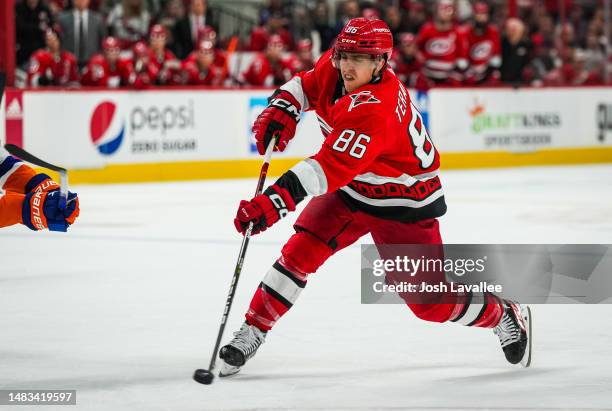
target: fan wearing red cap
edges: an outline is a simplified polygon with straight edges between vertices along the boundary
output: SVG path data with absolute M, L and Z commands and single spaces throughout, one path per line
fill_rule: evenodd
M 500 76 L 499 70 L 501 66 L 501 52 L 500 35 L 498 30 L 494 25 L 489 23 L 489 8 L 487 4 L 483 2 L 476 2 L 473 7 L 473 22 L 467 26 L 465 33 L 465 38 L 467 43 L 469 68 L 466 73 L 466 84 L 471 85 L 493 85 L 498 84 Z
M 264 51 L 256 54 L 253 60 L 245 72 L 241 73 L 238 80 L 241 83 L 256 86 L 280 86 L 290 79 L 292 75 L 292 62 L 290 57 L 285 57 L 285 43 L 280 35 L 275 34 L 270 36 L 266 47 Z
M 300 39 L 296 44 L 296 51 L 288 57 L 288 65 L 290 66 L 292 74 L 296 74 L 303 71 L 307 71 L 314 68 L 315 61 L 313 53 L 313 45 L 311 39 Z
M 27 83 L 29 87 L 52 86 L 57 86 L 66 87 L 78 85 L 78 67 L 76 58 L 72 53 L 61 49 L 61 33 L 59 27 L 53 29 L 49 28 L 45 33 L 45 41 L 46 47 L 35 51 L 30 58 L 27 71 Z
M 417 40 L 419 51 L 423 57 L 424 65 L 422 70 L 423 74 L 436 84 L 460 86 L 465 71 L 468 67 L 467 54 L 467 47 L 463 33 L 454 21 L 454 6 L 452 0 L 439 0 L 437 4 L 434 19 L 423 26 L 418 33 Z
M 81 79 L 81 83 L 86 86 L 103 87 L 112 88 L 127 87 L 132 85 L 134 80 L 134 72 L 131 60 L 127 58 L 121 57 L 121 51 L 119 41 L 113 37 L 106 37 L 102 43 L 102 53 L 94 55 L 90 60 L 85 68 Z
M 418 90 L 428 90 L 433 84 L 421 72 L 423 64 L 417 46 L 415 34 L 409 33 L 401 33 L 399 36 L 400 41 L 390 60 L 390 64 L 398 78 L 409 88 L 415 88 Z
M 174 85 L 180 83 L 180 73 L 181 63 L 172 52 L 167 47 L 168 34 L 166 28 L 160 24 L 156 24 L 151 27 L 149 34 L 150 61 L 155 64 L 158 71 L 158 75 L 156 80 L 156 84 L 165 85 Z
M 221 86 L 223 82 L 222 74 L 222 70 L 214 64 L 215 56 L 215 48 L 212 40 L 204 39 L 199 41 L 196 46 L 196 50 L 190 54 L 190 57 L 183 62 L 183 70 L 185 77 L 184 84 L 194 85 L 215 86 Z
M 146 89 L 157 83 L 157 79 L 159 75 L 159 70 L 157 64 L 154 63 L 151 58 L 151 51 L 145 42 L 139 41 L 132 46 L 132 57 L 133 75 L 131 82 L 134 88 L 139 89 Z

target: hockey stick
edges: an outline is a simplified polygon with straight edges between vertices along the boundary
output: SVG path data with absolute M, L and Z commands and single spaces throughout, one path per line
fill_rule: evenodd
M 243 238 L 237 262 L 227 298 L 218 333 L 216 342 L 208 369 L 198 369 L 194 372 L 193 379 L 199 383 L 207 385 L 211 384 L 214 379 L 214 372 L 217 356 L 229 313 L 232 305 L 237 285 L 242 269 L 246 253 L 253 227 L 253 222 L 251 222 L 248 227 Z M 265 153 L 264 160 L 260 173 L 255 195 L 256 196 L 262 193 L 264 184 L 269 166 L 273 149 L 276 143 L 277 137 L 275 136 L 270 142 Z
M 21 148 L 13 144 L 5 144 L 4 148 L 12 155 L 32 164 L 58 172 L 60 175 L 60 195 L 61 197 L 59 207 L 61 209 L 65 209 L 68 190 L 68 178 L 66 169 L 46 162 L 42 160 Z

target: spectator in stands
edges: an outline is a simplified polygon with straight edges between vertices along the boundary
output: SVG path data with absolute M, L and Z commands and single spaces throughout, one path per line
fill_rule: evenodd
M 291 24 L 289 26 L 291 35 L 293 39 L 313 39 L 313 24 L 311 19 L 309 10 L 304 6 L 296 5 L 293 9 Z
M 502 54 L 501 81 L 509 84 L 518 85 L 523 82 L 523 71 L 529 62 L 532 47 L 531 42 L 525 37 L 525 26 L 523 22 L 516 18 L 509 18 L 506 24 L 505 31 L 502 41 Z
M 314 9 L 314 29 L 319 38 L 318 40 L 319 46 L 316 50 L 318 55 L 329 49 L 335 36 L 334 29 L 329 23 L 329 4 L 325 1 L 318 1 Z
M 401 33 L 399 37 L 399 42 L 391 57 L 390 64 L 398 77 L 407 87 L 419 90 L 426 90 L 433 86 L 433 82 L 429 81 L 421 72 L 423 64 L 418 51 L 416 36 L 411 33 Z
M 122 2 L 114 7 L 108 16 L 107 23 L 109 33 L 119 41 L 121 48 L 129 48 L 138 41 L 145 40 L 148 33 L 149 27 L 151 20 L 151 15 L 146 9 L 144 0 L 122 0 Z
M 406 27 L 407 31 L 416 35 L 427 21 L 427 15 L 424 4 L 420 1 L 415 0 L 409 3 L 407 23 Z
M 16 61 L 18 66 L 25 65 L 34 51 L 45 47 L 45 32 L 54 25 L 50 9 L 40 0 L 23 0 L 15 4 L 16 46 Z
M 283 40 L 279 35 L 271 35 L 267 46 L 264 52 L 258 53 L 246 71 L 238 79 L 241 84 L 247 84 L 255 86 L 279 86 L 290 80 L 292 76 L 290 62 L 282 57 L 285 47 Z
M 132 85 L 134 80 L 133 67 L 132 62 L 128 59 L 119 57 L 121 50 L 119 41 L 112 37 L 108 37 L 103 40 L 102 47 L 102 54 L 98 54 L 94 55 L 86 67 L 81 78 L 81 83 L 85 86 L 91 86 L 109 88 L 127 87 Z
M 589 33 L 586 38 L 586 45 L 583 51 L 584 55 L 584 60 L 585 69 L 589 71 L 596 71 L 601 70 L 602 72 L 605 64 L 606 56 L 604 52 L 604 47 L 600 43 L 598 37 L 593 33 Z
M 193 52 L 193 58 L 188 59 L 183 63 L 183 68 L 185 79 L 185 84 L 194 85 L 221 86 L 224 80 L 222 69 L 214 65 L 215 55 L 215 48 L 212 41 L 204 39 L 199 42 L 197 50 Z
M 342 29 L 350 19 L 355 18 L 361 16 L 361 8 L 357 0 L 345 0 L 339 3 L 339 13 L 335 14 L 338 16 L 334 30 L 334 37 L 338 35 Z
M 60 15 L 59 20 L 63 37 L 63 47 L 76 56 L 79 68 L 83 68 L 91 58 L 94 55 L 100 52 L 101 43 L 106 36 L 106 30 L 102 17 L 99 13 L 89 10 L 89 6 L 90 0 L 73 0 L 74 9 L 66 11 Z
M 65 87 L 78 85 L 77 61 L 74 55 L 67 51 L 61 51 L 61 45 L 60 38 L 57 31 L 50 28 L 45 34 L 46 48 L 37 50 L 31 57 L 28 67 L 28 79 L 27 83 L 29 87 L 50 86 L 60 86 Z
M 454 8 L 452 0 L 439 0 L 437 4 L 434 19 L 423 26 L 418 34 L 417 41 L 418 48 L 424 59 L 423 74 L 437 85 L 457 86 L 461 83 L 463 75 L 468 66 L 466 45 L 463 33 L 454 22 Z
M 160 24 L 156 24 L 151 28 L 149 36 L 149 45 L 151 62 L 156 65 L 158 73 L 156 84 L 165 85 L 171 85 L 180 84 L 181 80 L 180 75 L 181 63 L 170 50 L 166 48 L 167 40 L 167 29 Z
M 384 16 L 384 20 L 389 27 L 392 33 L 394 41 L 394 44 L 398 44 L 400 34 L 407 31 L 407 28 L 404 24 L 404 19 L 401 11 L 398 7 L 390 6 L 386 8 Z
M 132 59 L 133 73 L 131 81 L 133 87 L 137 89 L 145 89 L 150 87 L 156 83 L 159 75 L 158 65 L 151 60 L 151 52 L 145 42 L 140 41 L 134 44 L 132 48 Z
M 553 56 L 549 47 L 544 46 L 541 37 L 534 37 L 532 42 L 533 48 L 533 57 L 524 71 L 523 76 L 526 81 L 527 81 L 533 86 L 539 87 L 544 85 L 544 80 L 548 73 L 556 68 L 557 61 Z
M 466 85 L 495 85 L 500 79 L 501 53 L 500 35 L 496 27 L 489 23 L 489 8 L 487 4 L 483 2 L 476 2 L 473 7 L 473 22 L 467 26 L 465 35 L 468 49 L 468 58 L 469 66 L 466 75 Z
M 291 10 L 290 3 L 283 0 L 268 0 L 267 6 L 260 9 L 259 16 L 259 21 L 261 25 L 265 25 L 268 20 L 271 16 L 280 16 L 284 19 L 284 23 L 287 24 L 291 17 Z
M 162 11 L 157 18 L 156 23 L 162 25 L 166 30 L 168 36 L 167 40 L 167 44 L 171 47 L 174 43 L 173 32 L 174 28 L 179 20 L 183 19 L 185 15 L 185 8 L 182 0 L 168 0 L 165 5 Z
M 293 39 L 290 32 L 284 27 L 286 21 L 281 14 L 270 15 L 265 25 L 255 28 L 252 32 L 250 37 L 249 46 L 249 51 L 261 51 L 265 50 L 272 36 L 279 36 L 284 45 L 285 50 L 293 50 Z
M 162 6 L 167 0 L 144 0 L 144 6 L 151 16 L 156 16 L 162 10 Z M 93 0 L 94 3 L 102 3 L 102 6 L 100 10 L 104 15 L 110 14 L 116 6 L 124 0 Z M 95 7 L 91 7 L 95 10 L 99 10 Z
M 198 33 L 206 26 L 217 27 L 213 21 L 211 11 L 208 7 L 207 0 L 191 0 L 188 14 L 176 23 L 173 32 L 174 43 L 173 44 L 173 51 L 179 59 L 184 59 L 194 50 L 194 46 L 198 41 Z
M 545 85 L 569 86 L 582 85 L 599 85 L 603 83 L 600 72 L 586 70 L 584 64 L 584 54 L 570 45 L 560 50 L 560 57 L 562 62 L 561 66 L 547 74 L 545 78 Z
M 315 60 L 313 54 L 313 42 L 309 39 L 300 39 L 296 44 L 296 53 L 290 57 L 290 66 L 292 74 L 310 70 L 314 68 Z

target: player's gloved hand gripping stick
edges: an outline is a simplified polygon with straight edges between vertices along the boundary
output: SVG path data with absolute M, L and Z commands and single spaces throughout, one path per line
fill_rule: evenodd
M 237 285 L 243 265 L 247 249 L 252 232 L 254 223 L 250 222 L 244 234 L 238 258 L 226 302 L 219 329 L 216 342 L 208 369 L 198 369 L 194 372 L 193 379 L 199 383 L 208 385 L 212 383 L 214 379 L 214 372 L 217 355 L 219 350 L 228 316 L 231 308 Z M 260 173 L 255 195 L 256 197 L 262 193 L 273 150 L 277 142 L 278 136 L 277 132 L 269 143 L 265 152 L 264 161 Z
M 32 164 L 58 172 L 60 175 L 60 188 L 59 193 L 60 197 L 58 207 L 61 210 L 65 210 L 70 203 L 76 199 L 76 194 L 70 193 L 68 191 L 68 184 L 67 169 L 48 163 L 42 160 L 21 148 L 12 144 L 6 144 L 4 147 L 10 154 Z M 66 222 L 57 220 L 57 222 L 52 221 L 48 221 L 50 231 L 67 231 Z

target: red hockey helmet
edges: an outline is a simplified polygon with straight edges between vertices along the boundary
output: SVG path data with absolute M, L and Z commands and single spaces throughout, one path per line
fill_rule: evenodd
M 489 11 L 489 7 L 486 3 L 482 2 L 476 2 L 473 7 L 474 13 L 477 14 L 487 14 L 488 16 Z
M 334 58 L 338 58 L 339 52 L 347 52 L 368 54 L 378 56 L 385 56 L 388 60 L 393 50 L 393 37 L 389 28 L 385 22 L 379 19 L 369 19 L 362 17 L 352 19 L 346 24 L 337 38 L 336 44 L 334 48 Z
M 103 51 L 119 51 L 120 49 L 119 41 L 115 38 L 110 36 L 103 39 L 102 46 Z
M 277 34 L 272 34 L 268 39 L 267 43 L 267 47 L 280 47 L 285 48 L 285 44 L 281 36 Z
M 167 37 L 167 33 L 165 27 L 160 24 L 156 24 L 151 27 L 149 34 L 149 37 Z
M 204 40 L 199 41 L 197 49 L 200 52 L 210 52 L 214 51 L 214 43 L 210 40 L 206 39 L 202 39 Z
M 297 42 L 296 47 L 296 51 L 299 52 L 308 51 L 312 51 L 313 45 L 311 40 L 309 39 L 302 39 Z
M 205 25 L 205 26 L 199 28 L 197 34 L 198 41 L 199 40 L 208 40 L 214 42 L 212 43 L 216 42 L 217 34 L 214 28 L 210 27 L 212 26 Z

